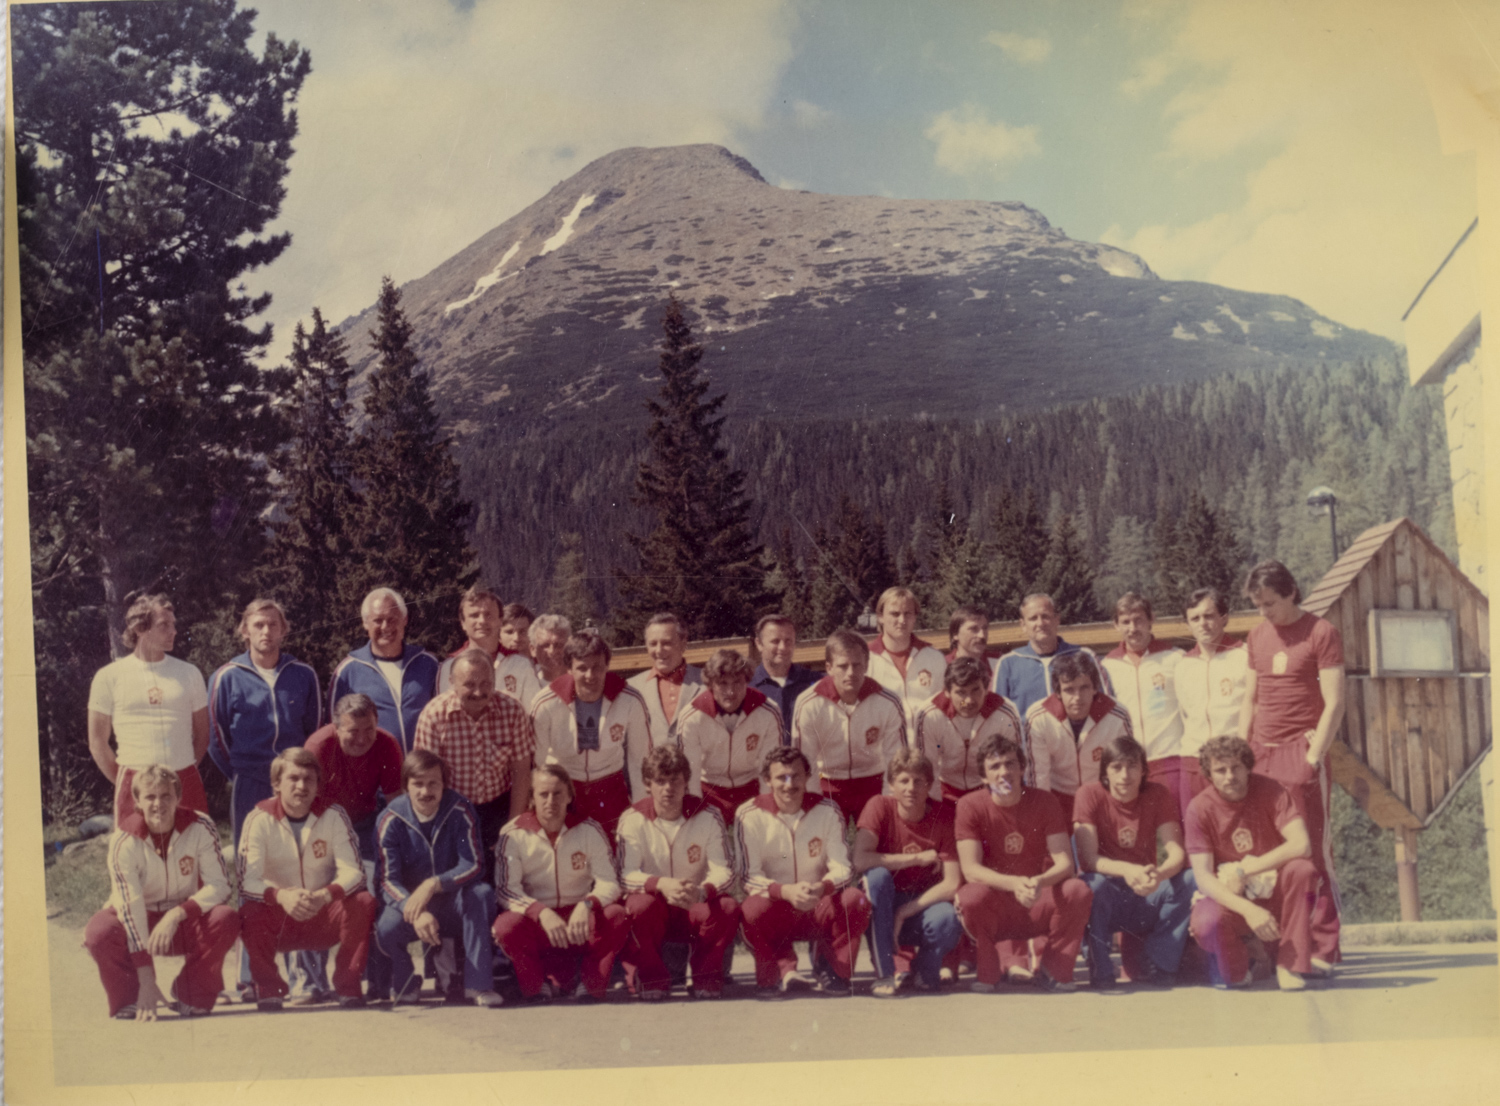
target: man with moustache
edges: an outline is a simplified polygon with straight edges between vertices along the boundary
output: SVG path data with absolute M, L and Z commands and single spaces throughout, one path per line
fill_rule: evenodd
M 960 606 L 954 610 L 950 618 L 950 641 L 953 647 L 944 659 L 949 666 L 966 656 L 979 662 L 984 671 L 986 686 L 993 681 L 993 668 L 986 654 L 988 641 L 989 619 L 984 611 L 974 606 Z
M 1023 727 L 1014 707 L 996 693 L 986 690 L 987 676 L 984 667 L 975 658 L 964 656 L 952 662 L 944 674 L 944 691 L 918 711 L 912 748 L 925 755 L 934 767 L 941 785 L 941 799 L 955 803 L 968 792 L 984 785 L 984 774 L 976 753 L 984 739 L 994 733 L 1006 737 L 1019 745 L 1023 743 Z
M 1132 736 L 1148 750 L 1150 778 L 1164 784 L 1184 807 L 1191 797 L 1183 775 L 1188 772 L 1182 752 L 1183 722 L 1177 698 L 1175 672 L 1184 650 L 1153 636 L 1154 612 L 1148 599 L 1129 591 L 1116 602 L 1114 624 L 1122 642 L 1101 662 L 1113 688 L 1113 696 L 1130 714 Z

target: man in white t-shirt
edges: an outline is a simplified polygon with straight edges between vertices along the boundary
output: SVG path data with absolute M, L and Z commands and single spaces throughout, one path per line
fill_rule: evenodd
M 181 783 L 181 807 L 206 813 L 207 801 L 197 764 L 207 752 L 209 737 L 207 688 L 200 669 L 167 653 L 175 643 L 176 627 L 173 606 L 165 593 L 138 598 L 127 611 L 122 643 L 133 651 L 101 668 L 92 679 L 88 708 L 88 743 L 95 763 L 115 787 L 115 827 L 136 810 L 130 785 L 136 771 L 158 763 L 174 769 Z M 112 731 L 116 748 L 109 745 Z

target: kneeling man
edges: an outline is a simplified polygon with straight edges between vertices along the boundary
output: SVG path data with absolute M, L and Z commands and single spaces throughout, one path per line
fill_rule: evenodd
M 1076 851 L 1083 879 L 1094 894 L 1087 934 L 1091 986 L 1103 989 L 1117 981 L 1109 949 L 1114 932 L 1125 932 L 1144 938 L 1145 959 L 1130 969 L 1132 977 L 1146 984 L 1170 985 L 1185 947 L 1195 882 L 1187 864 L 1177 800 L 1164 784 L 1146 780 L 1147 750 L 1130 736 L 1118 736 L 1103 747 L 1098 780 L 1085 784 L 1076 795 L 1073 812 Z
M 1330 968 L 1312 958 L 1312 909 L 1324 879 L 1310 859 L 1309 835 L 1289 793 L 1271 778 L 1252 773 L 1255 757 L 1250 745 L 1238 737 L 1214 737 L 1200 750 L 1200 768 L 1211 784 L 1189 804 L 1186 821 L 1187 849 L 1201 897 L 1192 910 L 1191 932 L 1197 941 L 1214 959 L 1217 987 L 1247 986 L 1252 978 L 1246 942 L 1252 933 L 1269 944 L 1276 943 L 1277 979 L 1282 990 L 1303 990 L 1306 975 L 1327 976 Z
M 111 1018 L 154 1022 L 158 1006 L 167 1005 L 183 1016 L 210 1014 L 221 988 L 223 959 L 239 934 L 238 916 L 228 904 L 229 882 L 213 820 L 181 805 L 181 782 L 176 771 L 160 763 L 137 771 L 130 782 L 134 810 L 121 821 L 109 844 L 110 900 L 88 921 L 83 942 L 95 961 L 107 996 Z M 186 961 L 172 988 L 173 998 L 169 1003 L 157 985 L 153 957 L 160 955 L 183 955 Z
M 770 791 L 742 804 L 735 819 L 747 895 L 741 907 L 745 939 L 755 956 L 757 984 L 762 994 L 815 989 L 847 995 L 860 940 L 870 920 L 871 906 L 863 892 L 851 885 L 854 878 L 846 843 L 844 814 L 834 802 L 809 791 L 810 761 L 796 746 L 775 747 L 766 758 L 762 773 Z M 814 941 L 814 975 L 798 971 L 794 940 Z
M 362 983 L 376 903 L 366 887 L 357 838 L 345 810 L 318 798 L 322 767 L 316 755 L 302 746 L 283 751 L 271 764 L 270 776 L 275 796 L 256 805 L 243 823 L 238 855 L 243 938 L 260 1010 L 279 1010 L 288 988 L 275 964 L 275 953 L 303 949 L 323 950 L 339 945 L 332 981 L 341 1006 L 363 1006 Z
M 625 905 L 631 924 L 631 937 L 621 953 L 631 990 L 646 1002 L 664 1000 L 670 991 L 670 975 L 660 952 L 664 940 L 689 944 L 693 998 L 719 999 L 725 954 L 739 927 L 739 905 L 728 891 L 734 881 L 724 820 L 713 802 L 688 794 L 689 766 L 687 756 L 672 746 L 658 746 L 645 756 L 641 771 L 650 795 L 622 814 L 617 832 L 622 883 L 627 893 Z
M 872 908 L 870 940 L 877 977 L 871 992 L 876 997 L 891 997 L 898 992 L 914 969 L 921 989 L 936 990 L 943 959 L 963 935 L 952 903 L 961 882 L 954 832 L 954 810 L 950 803 L 928 801 L 934 778 L 933 764 L 917 750 L 903 750 L 893 757 L 886 771 L 891 794 L 871 797 L 859 817 L 853 861 L 863 877 Z
M 494 939 L 511 960 L 524 998 L 547 998 L 570 989 L 574 975 L 581 975 L 577 994 L 580 999 L 603 1000 L 615 957 L 631 934 L 626 910 L 617 902 L 621 894 L 609 841 L 598 822 L 570 808 L 575 798 L 574 784 L 565 767 L 549 763 L 532 771 L 532 810 L 505 824 L 496 848 L 496 884 L 503 909 L 494 924 Z
M 1069 830 L 1057 800 L 1049 791 L 1023 786 L 1024 753 L 1006 737 L 988 736 L 979 751 L 988 786 L 959 800 L 956 817 L 957 849 L 966 882 L 957 895 L 964 927 L 976 944 L 976 980 L 971 989 L 981 993 L 992 992 L 1004 971 L 1010 982 L 1031 982 L 1045 991 L 1073 991 L 1074 965 L 1089 917 L 1092 893 L 1074 874 Z M 1033 974 L 1027 963 L 1026 940 L 1037 937 L 1040 963 Z
M 448 763 L 430 749 L 417 748 L 406 755 L 401 772 L 402 793 L 387 806 L 376 825 L 381 861 L 381 893 L 386 904 L 375 927 L 376 946 L 390 961 L 396 1003 L 418 1003 L 423 979 L 414 970 L 408 946 L 417 939 L 436 949 L 446 936 L 462 942 L 465 997 L 479 1007 L 499 1007 L 503 998 L 493 990 L 493 948 L 489 927 L 495 912 L 495 892 L 481 877 L 479 818 L 473 806 L 451 787 Z

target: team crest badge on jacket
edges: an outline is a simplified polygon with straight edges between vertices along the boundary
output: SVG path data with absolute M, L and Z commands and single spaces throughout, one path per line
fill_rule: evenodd
M 1246 827 L 1239 827 L 1233 833 L 1231 839 L 1234 848 L 1241 853 L 1249 854 L 1254 845 L 1253 835 L 1250 829 Z
M 932 682 L 932 673 L 927 670 L 922 670 L 918 676 L 918 683 L 923 689 L 930 687 Z
M 312 843 L 312 852 L 314 857 L 321 860 L 327 856 L 327 842 L 319 838 Z
M 185 856 L 180 859 L 179 864 L 180 874 L 185 877 L 190 877 L 194 871 L 195 863 L 194 858 L 190 856 Z
M 689 863 L 696 864 L 700 862 L 702 858 L 702 848 L 699 844 L 694 844 L 688 849 L 687 856 Z
M 760 739 L 760 735 L 756 733 L 752 733 L 746 738 L 745 745 L 747 752 L 753 752 L 757 749 Z
M 571 866 L 573 871 L 582 871 L 586 869 L 588 865 L 588 861 L 587 854 L 583 851 L 575 851 L 571 856 Z
M 866 730 L 865 736 L 866 746 L 874 746 L 880 738 L 880 731 L 879 727 L 871 727 Z
M 625 728 L 623 724 L 616 723 L 611 726 L 610 731 L 611 742 L 618 743 L 623 741 L 625 733 Z
M 821 838 L 812 838 L 808 844 L 808 855 L 813 858 L 819 857 L 822 853 L 823 845 Z
M 1230 697 L 1233 693 L 1235 685 L 1233 681 L 1226 677 L 1221 680 L 1220 685 L 1220 695 L 1226 698 Z
M 514 694 L 517 690 L 517 681 L 514 675 L 506 675 L 504 678 L 504 689 L 507 693 Z

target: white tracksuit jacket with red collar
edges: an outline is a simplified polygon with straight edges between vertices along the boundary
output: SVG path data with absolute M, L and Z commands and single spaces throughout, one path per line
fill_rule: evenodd
M 139 967 L 153 963 L 146 946 L 150 935 L 147 913 L 162 913 L 179 906 L 192 918 L 228 900 L 229 880 L 214 822 L 206 815 L 179 806 L 163 857 L 153 843 L 143 815 L 138 810 L 125 819 L 109 841 L 108 866 L 112 894 L 105 905 L 113 909 L 124 927 L 132 965 Z
M 278 796 L 256 804 L 243 823 L 238 853 L 238 865 L 241 900 L 276 902 L 277 888 L 297 888 L 314 891 L 327 887 L 335 899 L 363 889 L 367 884 L 357 837 L 344 808 L 315 797 L 299 838 L 291 826 Z
M 645 797 L 645 788 L 640 776 L 640 763 L 652 746 L 652 734 L 643 698 L 616 673 L 606 673 L 603 692 L 604 708 L 601 715 L 599 751 L 579 750 L 576 716 L 574 706 L 576 695 L 572 674 L 564 674 L 537 694 L 531 708 L 536 738 L 535 764 L 557 763 L 576 781 L 592 782 L 625 770 L 633 801 Z
M 747 894 L 762 894 L 779 901 L 782 883 L 822 882 L 828 894 L 842 890 L 855 879 L 845 838 L 846 819 L 838 805 L 809 791 L 804 796 L 802 807 L 790 824 L 779 814 L 774 796 L 766 793 L 744 803 L 736 813 L 736 827 L 744 886 Z
M 616 829 L 622 883 L 627 892 L 655 892 L 658 880 L 663 877 L 691 880 L 703 887 L 707 898 L 731 890 L 735 881 L 726 828 L 718 808 L 698 797 L 689 795 L 684 798 L 682 813 L 683 823 L 670 838 L 657 816 L 654 801 L 649 797 L 635 804 L 621 815 Z
M 703 781 L 719 787 L 740 787 L 759 777 L 765 755 L 784 741 L 784 724 L 774 703 L 757 689 L 747 688 L 737 723 L 732 731 L 725 726 L 723 716 L 711 692 L 706 689 L 697 695 L 680 716 L 679 739 L 690 766 L 690 794 L 700 795 Z
M 918 711 L 915 727 L 914 746 L 932 762 L 939 781 L 965 792 L 985 784 L 983 766 L 977 762 L 976 751 L 983 739 L 993 734 L 1005 737 L 1025 749 L 1022 721 L 1013 705 L 995 692 L 987 692 L 981 704 L 977 722 L 969 732 L 958 716 L 945 690 Z
M 1026 785 L 1072 795 L 1085 783 L 1098 781 L 1103 747 L 1118 736 L 1133 736 L 1130 718 L 1123 708 L 1106 695 L 1097 693 L 1082 729 L 1076 739 L 1060 697 L 1053 695 L 1033 705 L 1026 718 L 1027 765 L 1025 775 Z
M 852 779 L 884 774 L 886 763 L 907 744 L 905 711 L 899 698 L 867 675 L 851 711 L 843 705 L 831 677 L 825 677 L 798 697 L 790 742 L 812 761 L 813 773 L 808 785 L 810 791 L 819 792 L 819 778 Z
M 1129 712 L 1134 737 L 1145 747 L 1149 761 L 1181 755 L 1183 724 L 1175 686 L 1175 671 L 1184 651 L 1166 642 L 1152 639 L 1138 665 L 1128 661 L 1123 643 L 1105 656 L 1102 664 L 1113 686 L 1112 696 Z
M 541 686 L 535 667 L 530 658 L 521 652 L 508 650 L 501 646 L 494 660 L 497 690 L 517 700 L 523 708 L 529 710 Z M 479 648 L 467 643 L 443 660 L 438 670 L 436 692 L 439 696 L 451 689 L 451 674 L 453 665 L 457 658 L 471 648 Z
M 897 696 L 905 708 L 908 726 L 913 725 L 917 710 L 943 690 L 947 663 L 946 658 L 934 647 L 912 636 L 906 670 L 904 677 L 885 648 L 882 637 L 878 634 L 869 646 L 870 650 L 868 675 Z
M 612 850 L 604 831 L 597 821 L 569 812 L 555 842 L 543 828 L 532 810 L 508 822 L 501 830 L 496 849 L 495 885 L 501 907 L 536 919 L 544 908 L 559 911 L 587 899 L 602 907 L 615 903 L 621 896 Z
M 1248 650 L 1243 642 L 1224 637 L 1212 657 L 1205 656 L 1198 645 L 1179 658 L 1175 672 L 1175 687 L 1184 727 L 1180 755 L 1195 758 L 1205 743 L 1215 736 L 1237 736 L 1248 668 Z

